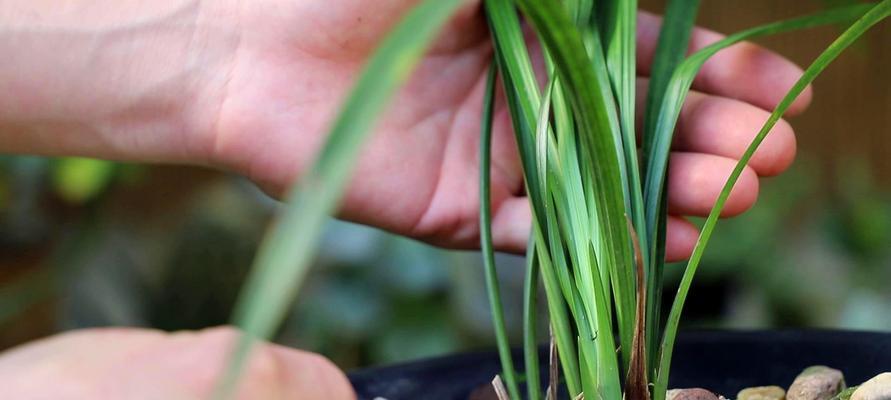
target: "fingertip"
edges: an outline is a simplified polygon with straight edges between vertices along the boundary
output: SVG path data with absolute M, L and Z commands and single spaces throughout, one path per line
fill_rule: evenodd
M 775 99 L 766 105 L 768 110 L 772 111 L 789 92 L 804 74 L 804 70 L 797 64 L 772 51 L 761 48 L 765 58 L 769 58 L 773 60 L 774 68 L 774 74 L 773 81 L 776 85 L 774 92 Z M 801 114 L 808 108 L 812 101 L 813 97 L 813 85 L 807 85 L 804 90 L 800 93 L 789 107 L 784 114 L 786 116 L 793 116 Z
M 280 378 L 280 382 L 283 386 L 283 398 L 311 398 L 341 400 L 354 400 L 356 396 L 346 375 L 330 360 L 320 355 L 277 345 L 269 345 L 268 350 L 277 365 Z
M 355 396 L 351 385 L 343 372 L 328 359 L 320 355 L 265 342 L 255 342 L 237 386 L 235 399 L 276 398 L 354 400 Z M 169 337 L 178 342 L 178 346 L 187 350 L 173 352 L 197 364 L 190 367 L 188 377 L 198 393 L 209 393 L 214 388 L 225 369 L 234 344 L 241 340 L 244 333 L 230 326 L 223 326 L 192 332 L 178 332 Z M 174 342 L 167 344 L 169 350 Z
M 752 74 L 752 81 L 756 83 L 759 79 L 763 80 L 765 91 L 764 101 L 759 104 L 769 111 L 773 111 L 803 76 L 804 70 L 797 64 L 779 54 L 767 49 L 753 44 L 749 44 L 752 52 L 759 54 L 760 62 L 753 62 L 751 69 L 748 73 Z M 813 95 L 811 85 L 808 85 L 796 98 L 783 115 L 796 115 L 802 113 L 809 106 Z M 759 105 L 757 94 L 753 94 L 752 102 Z
M 791 125 L 785 120 L 781 119 L 772 129 L 770 133 L 759 147 L 752 159 L 750 160 L 750 164 L 756 171 L 759 176 L 775 176 L 780 174 L 789 168 L 794 161 L 797 151 L 797 139 Z
M 687 220 L 681 217 L 675 216 L 668 216 L 666 228 L 667 235 L 666 240 L 666 247 L 665 262 L 677 262 L 682 261 L 690 257 L 698 239 L 699 231 L 697 227 Z
M 808 85 L 796 99 L 793 103 L 785 113 L 784 115 L 789 116 L 794 116 L 802 114 L 809 107 L 813 100 L 813 85 Z
M 671 155 L 668 177 L 668 202 L 669 212 L 676 215 L 684 215 L 707 216 L 711 211 L 738 161 L 734 159 L 702 153 L 690 153 L 676 152 Z M 758 195 L 758 176 L 751 167 L 746 166 L 741 173 L 729 196 L 721 213 L 721 217 L 728 217 L 740 214 L 753 206 Z
M 740 175 L 730 194 L 721 213 L 721 217 L 731 217 L 739 215 L 747 211 L 753 207 L 757 200 L 760 188 L 759 179 L 755 171 L 750 167 L 746 166 Z
M 518 254 L 522 254 L 525 252 L 531 232 L 531 209 L 527 197 L 515 197 L 504 200 L 493 212 L 492 227 L 493 245 L 496 250 Z

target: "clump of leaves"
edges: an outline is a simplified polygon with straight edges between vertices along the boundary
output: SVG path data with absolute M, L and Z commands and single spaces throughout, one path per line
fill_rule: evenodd
M 741 172 L 767 134 L 802 91 L 846 48 L 875 24 L 891 14 L 891 0 L 854 4 L 745 30 L 685 57 L 699 0 L 671 0 L 668 4 L 656 53 L 644 115 L 643 133 L 635 132 L 635 64 L 636 0 L 483 0 L 495 49 L 488 80 L 480 148 L 481 243 L 486 269 L 506 397 L 522 399 L 505 330 L 494 267 L 489 200 L 489 157 L 493 105 L 499 78 L 510 110 L 533 214 L 525 295 L 524 351 L 527 398 L 540 400 L 546 395 L 539 383 L 539 364 L 535 331 L 535 294 L 540 283 L 544 286 L 554 343 L 566 388 L 573 397 L 640 400 L 665 398 L 675 336 L 690 285 L 723 206 Z M 814 61 L 773 112 L 734 169 L 704 225 L 664 326 L 659 315 L 665 250 L 666 184 L 669 148 L 679 113 L 696 73 L 708 58 L 732 44 L 762 36 L 841 22 L 853 24 Z M 439 29 L 462 2 L 458 0 L 425 0 L 406 16 L 375 52 L 344 106 L 315 165 L 291 191 L 288 206 L 263 245 L 236 312 L 235 322 L 247 332 L 234 351 L 230 368 L 218 393 L 225 395 L 233 387 L 253 339 L 269 337 L 278 325 L 306 272 L 323 221 L 334 209 L 362 142 L 374 120 Z M 548 74 L 546 89 L 540 90 L 523 34 L 521 15 L 532 25 L 542 47 Z

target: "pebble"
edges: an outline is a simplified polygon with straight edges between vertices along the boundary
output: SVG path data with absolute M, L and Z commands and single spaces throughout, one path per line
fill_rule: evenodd
M 778 386 L 763 386 L 761 387 L 753 387 L 744 389 L 738 393 L 737 400 L 784 400 L 786 394 L 784 389 Z
M 667 391 L 666 400 L 719 400 L 719 397 L 713 393 L 707 390 L 699 388 L 690 388 L 686 389 L 674 389 Z
M 860 385 L 854 392 L 851 397 L 851 400 L 891 400 L 891 372 L 886 372 L 876 376 Z
M 813 366 L 806 369 L 798 375 L 787 391 L 787 400 L 830 400 L 845 388 L 845 384 L 843 375 L 840 371 L 824 366 Z

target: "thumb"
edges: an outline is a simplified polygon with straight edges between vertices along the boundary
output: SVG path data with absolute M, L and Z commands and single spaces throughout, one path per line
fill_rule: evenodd
M 259 399 L 342 400 L 354 400 L 355 396 L 348 380 L 342 371 L 329 360 L 320 355 L 265 342 L 256 342 L 252 348 L 250 356 L 239 380 L 235 398 L 239 400 Z M 210 370 L 210 386 L 203 388 L 208 391 L 217 383 L 229 360 L 228 355 L 240 336 L 240 332 L 228 327 L 220 327 L 192 333 L 185 332 L 172 335 L 172 340 L 193 341 L 185 353 L 194 352 L 195 358 L 202 358 Z
M 195 400 L 209 398 L 228 362 L 228 356 L 240 333 L 231 328 L 217 328 L 194 332 L 166 333 L 147 329 L 108 328 L 75 331 L 40 340 L 0 354 L 0 398 L 54 399 L 131 399 L 135 400 L 174 399 Z M 321 356 L 259 341 L 254 345 L 245 369 L 240 377 L 235 398 L 239 400 L 259 399 L 354 400 L 355 396 L 345 375 L 329 361 Z
M 356 397 L 349 382 L 343 372 L 336 367 L 331 361 L 319 355 L 276 345 L 266 345 L 271 356 L 277 360 L 280 374 L 284 378 L 280 381 L 282 398 L 287 399 L 354 400 Z

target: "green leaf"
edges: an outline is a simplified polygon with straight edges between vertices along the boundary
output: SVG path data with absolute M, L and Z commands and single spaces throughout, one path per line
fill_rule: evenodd
M 600 235 L 605 246 L 602 253 L 590 258 L 592 263 L 578 267 L 588 270 L 589 292 L 594 298 L 590 314 L 595 316 L 598 331 L 591 332 L 597 347 L 597 385 L 600 393 L 607 398 L 621 398 L 620 380 L 611 325 L 611 313 L 607 306 L 605 287 L 598 273 L 590 273 L 598 270 L 597 264 L 623 272 L 631 267 L 630 238 L 625 221 L 625 210 L 619 164 L 610 116 L 610 111 L 615 112 L 614 104 L 607 103 L 602 94 L 610 91 L 601 87 L 601 81 L 591 67 L 593 63 L 581 35 L 575 28 L 566 10 L 545 3 L 528 0 L 517 0 L 519 6 L 535 27 L 553 60 L 559 79 L 563 82 L 576 119 L 582 140 L 590 158 L 598 161 L 597 166 L 592 173 L 594 192 Z M 617 301 L 616 307 L 620 330 L 625 320 L 633 323 L 634 299 L 632 273 L 617 273 L 613 278 L 622 281 L 613 286 Z M 593 51 L 591 57 L 595 58 L 603 55 Z M 629 338 L 633 325 L 629 325 Z
M 527 248 L 526 263 L 527 261 L 526 276 L 524 283 L 523 320 L 524 341 L 523 345 L 527 391 L 527 400 L 541 400 L 542 394 L 539 377 L 539 353 L 536 333 L 537 311 L 537 304 L 539 285 L 539 265 L 534 244 L 530 242 Z
M 287 197 L 289 204 L 268 234 L 260 249 L 253 268 L 236 307 L 234 323 L 246 332 L 235 345 L 227 370 L 215 391 L 217 398 L 230 398 L 249 353 L 253 339 L 270 337 L 281 321 L 306 274 L 324 223 L 336 207 L 365 137 L 401 83 L 405 81 L 437 33 L 457 8 L 463 3 L 459 0 L 425 0 L 408 13 L 405 17 L 385 39 L 370 59 L 336 119 L 327 141 L 314 165 L 291 190 Z
M 566 306 L 562 290 L 570 291 L 563 259 L 552 260 L 549 254 L 549 246 L 559 246 L 559 235 L 549 229 L 548 217 L 552 214 L 547 209 L 551 196 L 541 187 L 545 180 L 539 172 L 538 143 L 534 127 L 538 126 L 535 118 L 540 111 L 541 99 L 519 18 L 511 0 L 485 0 L 484 6 L 492 35 L 496 59 L 502 79 L 505 95 L 513 124 L 523 169 L 526 191 L 532 205 L 533 227 L 532 238 L 547 299 L 547 305 L 556 342 L 560 352 L 566 354 L 575 354 L 574 336 L 573 329 L 566 314 Z M 578 394 L 581 390 L 577 360 L 573 357 L 561 357 L 560 361 L 569 391 Z M 557 124 L 566 124 L 568 120 L 560 118 L 561 103 L 555 103 L 555 112 L 558 116 Z M 549 165 L 557 161 L 553 158 L 544 162 Z M 560 262 L 559 271 L 555 269 L 555 262 Z M 556 102 L 562 100 L 557 93 Z M 561 252 L 553 257 L 563 257 Z
M 645 228 L 645 217 L 638 160 L 638 148 L 635 130 L 635 105 L 637 72 L 636 63 L 636 36 L 637 0 L 613 0 L 597 3 L 601 10 L 601 29 L 605 46 L 607 72 L 618 112 L 618 127 L 613 130 L 621 134 L 615 139 L 622 149 L 617 155 L 620 163 L 620 173 L 624 194 L 626 213 L 632 221 L 632 227 L 639 232 L 643 232 Z M 630 327 L 634 325 L 633 321 L 621 321 L 622 339 L 622 349 L 631 349 Z M 630 360 L 630 351 L 622 351 L 623 365 L 627 371 Z M 646 235 L 639 235 L 640 246 L 647 249 L 648 241 Z M 650 254 L 646 251 L 643 255 L 643 263 L 647 265 Z M 599 74 L 603 74 L 603 70 L 594 65 Z M 636 281 L 636 279 L 626 277 L 627 280 Z M 613 282 L 622 282 L 621 278 Z M 625 271 L 634 271 L 630 268 Z
M 656 118 L 671 76 L 686 54 L 700 3 L 700 0 L 670 0 L 667 5 L 651 70 L 644 114 L 644 131 L 642 135 L 642 158 L 646 169 L 650 163 L 650 154 L 656 134 L 655 127 Z M 645 227 L 634 224 L 640 239 L 646 273 L 647 294 L 650 300 L 647 304 L 647 347 L 649 368 L 654 374 L 658 358 L 658 348 L 661 324 L 660 317 L 665 247 L 665 230 L 667 214 L 667 206 L 652 208 L 644 205 Z M 645 174 L 644 180 L 650 177 Z
M 559 353 L 568 355 L 559 357 L 560 364 L 563 370 L 569 392 L 574 395 L 581 392 L 580 373 L 578 359 L 569 355 L 576 355 L 575 337 L 566 312 L 566 306 L 562 299 L 558 281 L 553 264 L 548 256 L 547 249 L 542 238 L 542 234 L 538 226 L 533 225 L 533 238 L 535 242 L 541 276 L 546 295 L 550 322 Z
M 533 216 L 541 226 L 545 226 L 544 216 L 543 191 L 540 185 L 534 130 L 541 100 L 537 82 L 529 56 L 519 18 L 511 0 L 486 0 L 484 4 L 494 44 L 497 61 L 505 88 L 505 92 L 511 112 L 512 120 L 521 158 L 527 193 L 532 204 Z
M 483 103 L 483 113 L 480 143 L 480 233 L 481 247 L 484 263 L 485 279 L 499 356 L 502 366 L 501 374 L 511 398 L 520 398 L 516 375 L 506 328 L 497 275 L 494 256 L 494 248 L 492 242 L 491 196 L 490 191 L 492 125 L 494 106 L 495 84 L 498 70 L 492 65 L 487 76 L 485 97 Z M 536 378 L 529 381 L 537 381 Z
M 670 312 L 663 340 L 659 372 L 655 387 L 656 400 L 664 399 L 667 387 L 673 347 L 681 314 L 689 289 L 705 248 L 710 238 L 722 210 L 736 182 L 758 147 L 774 126 L 802 92 L 847 48 L 873 26 L 891 14 L 891 0 L 884 0 L 876 5 L 863 5 L 851 6 L 788 21 L 768 25 L 761 28 L 757 28 L 729 37 L 744 41 L 745 37 L 807 27 L 836 23 L 846 18 L 851 19 L 862 13 L 864 8 L 869 9 L 823 52 L 813 62 L 780 102 L 740 159 L 723 188 L 701 231 L 699 239 L 689 261 Z M 715 49 L 711 46 L 701 51 L 705 54 Z
M 694 26 L 699 6 L 701 0 L 669 0 L 661 27 L 656 50 L 650 70 L 650 75 L 646 102 L 643 143 L 644 147 L 644 157 L 648 153 L 655 134 L 656 121 L 670 78 L 677 67 L 685 58 Z
M 721 50 L 739 42 L 762 36 L 835 23 L 851 21 L 866 12 L 870 5 L 858 5 L 839 8 L 811 15 L 768 24 L 743 31 L 725 38 L 695 53 L 681 63 L 674 71 L 671 78 L 663 91 L 658 113 L 647 114 L 656 116 L 647 154 L 647 169 L 644 195 L 646 204 L 648 229 L 656 245 L 657 256 L 652 261 L 649 271 L 653 302 L 651 302 L 649 320 L 656 322 L 650 324 L 650 341 L 658 340 L 658 328 L 653 326 L 659 321 L 659 311 L 661 307 L 661 276 L 664 265 L 662 261 L 664 252 L 666 201 L 665 178 L 667 174 L 668 160 L 674 130 L 684 102 L 695 77 L 706 60 Z M 657 355 L 656 351 L 651 349 L 652 354 Z
M 612 88 L 617 104 L 621 129 L 621 141 L 623 153 L 623 185 L 625 189 L 626 207 L 636 232 L 644 232 L 645 224 L 640 172 L 638 162 L 638 149 L 635 128 L 635 116 L 637 68 L 636 63 L 636 34 L 637 0 L 622 0 L 612 6 L 614 11 L 610 17 L 609 32 L 604 38 L 608 71 Z M 648 241 L 646 235 L 638 235 L 641 248 L 648 249 Z M 648 265 L 649 252 L 643 252 L 643 264 Z

